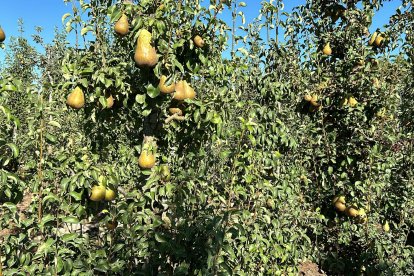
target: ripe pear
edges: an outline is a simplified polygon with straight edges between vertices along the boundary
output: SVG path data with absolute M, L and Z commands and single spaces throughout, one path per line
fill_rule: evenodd
M 198 35 L 196 36 L 195 36 L 193 40 L 195 45 L 199 48 L 200 48 L 204 47 L 205 43 L 203 39 Z
M 348 100 L 348 102 L 351 107 L 355 107 L 358 103 L 356 99 L 354 97 L 350 97 Z
M 323 52 L 324 55 L 330 55 L 332 54 L 332 50 L 330 46 L 330 45 L 329 41 L 324 47 L 322 52 Z
M 171 114 L 178 114 L 180 116 L 184 115 L 183 114 L 182 110 L 179 108 L 169 108 L 170 115 Z
M 338 211 L 343 212 L 346 210 L 346 205 L 343 203 L 339 201 L 337 201 L 334 205 L 335 207 Z
M 333 203 L 339 202 L 344 204 L 346 203 L 345 198 L 345 196 L 335 196 L 333 200 Z
M 180 101 L 185 99 L 186 97 L 185 88 L 185 84 L 182 80 L 177 83 L 175 88 L 175 92 L 172 98 Z
M 184 80 L 185 81 L 180 81 L 176 84 L 175 91 L 173 98 L 174 99 L 181 101 L 187 99 L 193 99 L 196 97 L 196 93 L 192 87 Z
M 106 100 L 107 102 L 107 108 L 112 108 L 114 104 L 114 99 L 112 95 L 109 95 L 109 98 L 108 96 Z
M 347 207 L 345 211 L 348 216 L 353 217 L 357 217 L 359 213 L 359 212 L 356 206 L 350 206 L 348 207 Z
M 127 16 L 124 14 L 122 14 L 122 15 L 115 25 L 114 28 L 115 32 L 121 36 L 125 36 L 129 31 L 129 25 Z
M 311 96 L 308 94 L 307 93 L 304 97 L 304 100 L 308 102 L 310 102 L 312 100 L 312 96 Z
M 376 38 L 375 37 L 375 42 L 374 42 L 377 47 L 383 46 L 382 45 L 384 38 L 381 34 L 378 34 Z
M 154 167 L 156 161 L 155 157 L 156 156 L 147 150 L 143 150 L 140 155 L 138 161 L 139 166 L 143 169 L 150 169 L 153 167 Z
M 370 39 L 368 43 L 369 46 L 373 45 L 373 44 L 375 41 L 378 34 L 377 32 L 374 32 Z
M 137 40 L 137 44 L 135 52 L 134 59 L 136 63 L 139 67 L 151 67 L 149 68 L 155 67 L 155 66 L 158 62 L 158 58 L 155 47 L 152 46 L 151 43 L 152 36 L 150 32 L 149 33 L 146 29 L 142 29 L 139 35 Z
M 83 107 L 85 103 L 85 99 L 84 94 L 82 90 L 78 85 L 69 95 L 66 102 L 69 106 L 75 109 L 79 109 Z
M 383 226 L 384 233 L 385 232 L 389 232 L 390 231 L 390 227 L 388 222 L 387 220 Z
M 6 38 L 6 37 L 5 33 L 1 27 L 0 28 L 0 42 L 4 42 Z
M 173 83 L 167 86 L 165 83 L 166 83 L 167 77 L 164 75 L 162 75 L 160 79 L 160 81 L 158 87 L 161 93 L 167 94 L 171 93 L 175 91 L 175 83 Z
M 196 97 L 196 93 L 192 87 L 185 81 L 186 90 L 185 91 L 185 95 L 187 99 L 194 99 Z
M 105 199 L 106 191 L 105 187 L 101 185 L 97 185 L 92 188 L 90 198 L 93 201 L 100 201 Z
M 106 189 L 105 193 L 105 197 L 104 198 L 106 201 L 110 201 L 114 200 L 116 196 L 116 192 L 114 190 L 110 189 Z

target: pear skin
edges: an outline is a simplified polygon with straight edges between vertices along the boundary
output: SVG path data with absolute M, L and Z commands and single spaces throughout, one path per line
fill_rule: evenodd
M 66 102 L 69 106 L 75 109 L 79 109 L 83 107 L 85 103 L 85 99 L 84 94 L 82 90 L 78 85 L 69 95 Z
M 205 43 L 203 39 L 198 35 L 194 37 L 193 41 L 195 45 L 199 48 L 200 48 L 204 47 Z
M 324 55 L 330 55 L 332 54 L 332 50 L 330 46 L 330 45 L 329 41 L 324 47 L 322 52 L 323 52 Z
M 127 16 L 124 14 L 122 14 L 122 15 L 115 25 L 114 28 L 115 31 L 118 35 L 123 36 L 127 35 L 129 31 L 129 24 Z
M 107 108 L 112 108 L 114 104 L 114 99 L 112 95 L 109 95 L 109 98 L 108 96 L 106 100 L 107 102 Z
M 134 59 L 137 65 L 142 68 L 148 67 L 150 68 L 155 67 L 155 66 L 158 62 L 158 58 L 155 47 L 152 46 L 151 43 L 152 36 L 150 32 L 149 33 L 146 29 L 142 29 L 139 35 L 137 40 L 137 44 L 135 52 Z
M 377 36 L 378 36 L 378 33 L 376 32 L 374 32 L 370 39 L 368 43 L 369 46 L 372 46 L 375 41 Z
M 184 100 L 186 97 L 186 88 L 185 81 L 182 81 L 182 80 L 178 82 L 175 87 L 175 93 L 173 95 L 173 99 L 180 101 Z
M 185 86 L 185 98 L 190 99 L 194 99 L 196 97 L 196 93 L 192 87 L 185 81 L 184 80 Z
M 0 42 L 4 42 L 6 38 L 6 37 L 5 33 L 1 27 L 0 28 Z
M 375 42 L 374 42 L 377 47 L 381 47 L 383 43 L 384 37 L 380 34 L 375 38 Z
M 175 83 L 169 84 L 171 85 L 166 85 L 167 77 L 164 75 L 162 75 L 160 79 L 160 81 L 158 87 L 161 93 L 168 94 L 169 94 L 175 91 Z

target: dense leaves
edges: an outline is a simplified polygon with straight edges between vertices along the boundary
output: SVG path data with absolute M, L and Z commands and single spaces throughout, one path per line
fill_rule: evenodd
M 246 25 L 243 11 L 247 4 L 239 1 L 133 1 L 71 1 L 73 10 L 62 17 L 66 33 L 57 33 L 52 44 L 43 43 L 40 30 L 34 38 L 36 48 L 24 37 L 14 38 L 6 45 L 7 59 L 1 71 L 0 92 L 0 267 L 5 275 L 100 275 L 297 275 L 299 264 L 309 259 L 329 274 L 413 274 L 414 244 L 414 213 L 413 90 L 413 7 L 411 1 L 403 1 L 388 25 L 378 30 L 385 39 L 380 43 L 369 45 L 372 18 L 385 1 L 309 1 L 288 13 L 283 12 L 283 1 L 263 1 L 259 17 Z M 148 30 L 159 61 L 154 68 L 139 67 L 134 60 L 137 40 L 143 29 Z M 158 86 L 161 75 L 167 76 L 167 85 L 184 80 L 196 91 L 196 98 L 177 102 L 171 94 L 160 93 Z M 77 86 L 84 92 L 85 106 L 77 111 L 65 105 L 67 97 Z M 130 29 L 117 34 L 113 26 L 126 15 Z M 90 197 L 93 188 L 105 192 L 116 191 L 114 200 L 109 196 Z M 333 207 L 340 195 L 345 198 L 346 213 Z M 143 153 L 151 155 L 151 166 L 137 163 Z M 234 23 L 241 22 L 240 28 L 223 20 L 223 13 L 231 13 Z M 76 38 L 72 44 L 65 42 L 69 32 Z M 180 114 L 170 115 L 170 107 L 180 109 Z M 203 38 L 204 45 L 195 45 L 197 35 Z M 332 52 L 321 51 L 328 42 Z M 352 208 L 359 212 L 352 218 Z

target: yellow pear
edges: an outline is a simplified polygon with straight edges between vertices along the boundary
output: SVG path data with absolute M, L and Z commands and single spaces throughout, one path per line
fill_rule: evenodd
M 185 93 L 186 88 L 185 81 L 182 81 L 182 80 L 177 83 L 175 88 L 175 92 L 173 96 L 173 100 L 174 99 L 181 101 L 185 99 L 186 97 L 186 91 Z
M 82 90 L 78 85 L 69 95 L 66 102 L 69 106 L 75 109 L 79 109 L 83 107 L 85 103 L 85 99 L 84 94 Z
M 375 37 L 375 42 L 374 42 L 377 47 L 383 46 L 382 45 L 384 38 L 381 34 L 378 34 L 376 38 Z
M 356 99 L 354 97 L 350 97 L 348 100 L 348 102 L 351 107 L 355 107 L 358 103 Z
M 324 55 L 330 55 L 332 54 L 332 50 L 330 46 L 330 45 L 329 41 L 324 47 L 322 52 L 323 52 Z
M 375 41 L 378 34 L 377 32 L 374 32 L 370 39 L 368 43 L 368 45 L 371 45 L 369 46 L 373 45 L 373 44 Z
M 127 16 L 124 14 L 122 14 L 122 15 L 115 25 L 114 28 L 115 32 L 118 34 L 122 36 L 125 36 L 129 31 L 129 25 Z
M 333 200 L 333 203 L 339 202 L 344 204 L 346 203 L 345 198 L 345 196 L 335 196 Z
M 149 33 L 146 29 L 142 29 L 139 35 L 137 40 L 137 44 L 135 52 L 134 59 L 136 63 L 139 67 L 154 67 L 158 62 L 158 58 L 155 47 L 152 46 L 151 43 L 152 36 L 150 32 Z
M 160 79 L 160 81 L 158 87 L 161 93 L 167 94 L 171 93 L 175 91 L 175 83 L 172 83 L 169 85 L 164 84 L 166 83 L 167 77 L 164 75 L 162 75 Z
M 385 232 L 389 232 L 390 231 L 390 227 L 388 222 L 387 220 L 383 226 L 384 233 Z
M 359 212 L 356 206 L 350 206 L 348 207 L 347 207 L 345 211 L 348 216 L 353 217 L 357 217 L 359 213 Z
M 106 189 L 105 193 L 105 197 L 104 198 L 106 201 L 110 201 L 114 200 L 116 196 L 116 192 L 114 190 L 110 189 Z
M 198 35 L 196 36 L 195 36 L 193 40 L 195 45 L 200 48 L 204 47 L 205 43 L 203 39 Z
M 0 28 L 0 42 L 4 42 L 6 38 L 6 37 L 5 33 L 1 27 Z
M 312 96 L 311 96 L 308 94 L 307 93 L 304 97 L 304 100 L 308 102 L 310 102 L 312 100 Z
M 184 80 L 185 86 L 185 97 L 188 99 L 194 99 L 196 97 L 196 93 L 192 87 L 185 81 Z
M 155 156 L 154 154 L 153 154 L 146 149 L 142 151 L 139 157 L 138 162 L 139 166 L 144 169 L 150 169 L 153 167 L 154 167 L 156 161 Z
M 178 114 L 180 116 L 184 115 L 183 114 L 182 110 L 179 108 L 169 108 L 170 115 L 171 114 Z
M 100 201 L 105 199 L 106 190 L 104 186 L 100 185 L 98 185 L 93 187 L 92 188 L 90 198 L 93 201 Z
M 110 96 L 106 99 L 107 103 L 107 108 L 112 108 L 114 104 L 114 99 L 112 95 L 108 95 Z

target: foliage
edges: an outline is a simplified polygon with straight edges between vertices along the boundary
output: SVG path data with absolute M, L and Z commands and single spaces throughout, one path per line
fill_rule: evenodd
M 73 1 L 71 13 L 64 14 L 62 20 L 67 33 L 57 33 L 52 45 L 43 42 L 40 31 L 34 38 L 37 48 L 22 36 L 12 40 L 7 49 L 7 62 L 0 79 L 0 186 L 0 267 L 5 275 L 45 274 L 80 275 L 104 274 L 137 275 L 296 275 L 300 263 L 310 259 L 330 274 L 413 274 L 414 201 L 413 102 L 413 5 L 406 0 L 382 30 L 386 41 L 380 46 L 368 46 L 373 15 L 385 1 L 308 1 L 290 13 L 283 12 L 283 1 L 263 1 L 259 18 L 246 25 L 243 10 L 247 4 L 237 1 L 140 1 Z M 155 68 L 138 68 L 133 58 L 138 35 L 143 28 L 150 31 L 160 59 Z M 197 98 L 178 102 L 158 90 L 160 75 L 166 75 L 171 82 L 186 80 L 197 92 Z M 366 211 L 367 219 L 349 217 L 333 208 L 332 198 L 344 194 L 347 204 Z M 82 110 L 73 110 L 65 105 L 66 96 L 77 86 L 82 87 L 87 103 Z M 101 185 L 117 191 L 116 200 L 95 202 L 89 199 L 92 187 Z M 156 154 L 157 163 L 153 169 L 140 169 L 137 158 L 144 149 Z M 128 17 L 130 28 L 126 36 L 115 35 L 112 27 L 123 14 Z M 180 107 L 184 112 L 184 120 L 176 120 L 168 114 L 169 107 Z M 201 35 L 206 45 L 200 48 L 194 45 L 193 37 Z M 330 42 L 332 55 L 323 55 L 320 50 Z M 225 12 L 231 12 L 234 25 L 221 18 Z M 70 32 L 76 37 L 72 45 L 65 40 Z M 313 102 L 304 100 L 304 95 L 317 96 Z M 107 102 L 109 95 L 116 99 L 112 108 Z M 383 231 L 382 224 L 390 223 L 390 232 Z M 237 31 L 238 20 L 243 23 Z

